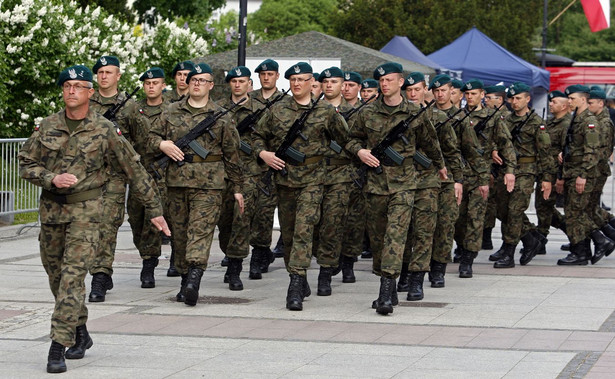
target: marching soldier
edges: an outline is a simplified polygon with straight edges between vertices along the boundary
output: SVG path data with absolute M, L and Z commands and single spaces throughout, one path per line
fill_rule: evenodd
M 378 95 L 379 91 L 378 82 L 373 79 L 366 79 L 361 82 L 360 98 L 363 102 L 367 101 L 374 102 L 376 98 L 369 100 L 374 95 Z
M 175 88 L 170 91 L 166 91 L 162 94 L 165 102 L 174 102 L 178 101 L 182 99 L 188 95 L 188 85 L 186 82 L 186 77 L 194 67 L 194 63 L 190 61 L 184 61 L 176 64 L 172 72 L 171 76 L 175 83 Z
M 351 106 L 355 107 L 359 105 L 359 92 L 361 88 L 362 77 L 358 72 L 349 71 L 344 73 L 344 82 L 342 92 L 344 98 Z
M 461 105 L 464 94 L 462 90 L 464 83 L 460 80 L 455 79 L 450 81 L 452 86 L 451 91 L 451 101 L 454 107 L 458 108 L 456 109 L 461 109 Z

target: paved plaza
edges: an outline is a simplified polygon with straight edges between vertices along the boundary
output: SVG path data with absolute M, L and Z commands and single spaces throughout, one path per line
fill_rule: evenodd
M 285 295 L 289 280 L 281 259 L 276 260 L 261 281 L 247 279 L 248 260 L 244 261 L 243 279 L 245 290 L 232 293 L 223 282 L 222 254 L 215 239 L 209 266 L 203 277 L 200 302 L 193 308 L 174 301 L 180 279 L 165 277 L 170 247 L 163 246 L 163 258 L 156 271 L 156 289 L 141 289 L 139 278 L 141 260 L 132 243 L 129 226 L 126 222 L 120 230 L 113 277 L 115 285 L 104 303 L 88 303 L 90 314 L 88 327 L 95 343 L 82 360 L 67 360 L 68 371 L 62 378 L 183 378 L 187 377 L 230 378 L 328 377 L 345 378 L 613 378 L 615 374 L 615 255 L 604 259 L 594 266 L 576 267 L 556 266 L 555 261 L 567 254 L 558 248 L 565 238 L 558 230 L 550 234 L 547 255 L 538 256 L 527 266 L 496 270 L 488 260 L 489 251 L 481 251 L 474 267 L 474 279 L 461 279 L 456 276 L 457 264 L 449 264 L 444 289 L 432 289 L 425 283 L 425 301 L 405 302 L 405 293 L 392 315 L 380 316 L 370 307 L 378 292 L 379 281 L 371 272 L 371 260 L 360 259 L 356 266 L 357 283 L 343 285 L 340 274 L 332 280 L 333 296 L 316 297 L 317 265 L 314 261 L 308 277 L 313 293 L 304 303 L 304 312 L 290 312 L 285 309 Z M 53 301 L 38 253 L 37 227 L 27 228 L 17 237 L 18 226 L 0 227 L 0 378 L 38 378 L 44 376 L 49 342 L 48 337 Z M 494 232 L 494 245 L 500 245 L 500 235 Z

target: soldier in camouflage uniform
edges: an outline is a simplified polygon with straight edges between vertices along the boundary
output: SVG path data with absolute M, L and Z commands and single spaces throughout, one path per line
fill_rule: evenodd
M 272 191 L 271 196 L 266 196 L 263 191 L 258 191 L 256 197 L 254 214 L 251 229 L 250 245 L 253 246 L 252 254 L 252 260 L 260 257 L 261 261 L 260 266 L 253 266 L 251 261 L 250 272 L 250 278 L 257 279 L 263 273 L 267 273 L 269 265 L 273 262 L 275 258 L 271 249 L 273 228 L 275 209 L 277 205 L 277 196 L 275 192 L 275 186 L 272 186 Z M 254 101 L 254 105 L 260 109 L 265 107 L 267 101 L 272 100 L 281 94 L 277 87 L 277 81 L 279 78 L 279 66 L 277 62 L 271 59 L 265 59 L 255 70 L 258 74 L 261 87 L 260 89 L 250 92 L 250 98 Z M 258 160 L 263 176 L 269 167 L 261 160 Z M 283 257 L 282 235 L 277 241 L 276 250 L 279 244 L 281 248 L 279 257 Z
M 165 102 L 170 103 L 178 101 L 182 99 L 188 95 L 188 85 L 186 82 L 186 77 L 194 67 L 194 63 L 190 61 L 184 61 L 176 64 L 172 72 L 171 76 L 175 83 L 175 88 L 170 91 L 165 91 L 163 94 L 163 98 Z
M 481 80 L 471 78 L 462 89 L 467 100 L 466 111 L 471 112 L 466 120 L 471 127 L 475 129 L 479 143 L 479 152 L 484 160 L 484 164 L 488 167 L 493 157 L 499 158 L 498 151 L 504 157 L 505 173 L 502 180 L 498 178 L 496 184 L 503 184 L 506 191 L 513 191 L 515 180 L 514 169 L 516 165 L 516 158 L 508 129 L 489 110 L 483 107 L 481 103 L 484 96 L 484 86 Z M 474 174 L 465 176 L 463 197 L 459 211 L 459 216 L 455 228 L 455 238 L 460 255 L 459 278 L 469 278 L 473 276 L 472 265 L 482 245 L 482 233 L 489 190 L 488 183 L 488 178 Z M 464 173 L 469 174 L 468 169 Z
M 93 344 L 86 327 L 88 312 L 85 301 L 85 277 L 95 255 L 100 236 L 101 223 L 105 222 L 103 215 L 102 189 L 111 171 L 118 171 L 131 180 L 131 186 L 145 206 L 147 215 L 159 230 L 169 233 L 160 205 L 160 201 L 155 185 L 138 161 L 139 157 L 112 123 L 88 107 L 88 98 L 93 95 L 92 82 L 92 73 L 86 66 L 72 66 L 61 72 L 58 82 L 63 91 L 65 109 L 44 119 L 19 152 L 20 176 L 26 180 L 43 188 L 40 200 L 40 251 L 42 263 L 48 275 L 50 287 L 55 299 L 55 307 L 52 317 L 50 337 L 52 341 L 48 357 L 47 372 L 54 373 L 66 371 L 65 356 L 69 359 L 80 359 Z
M 320 267 L 317 292 L 317 296 L 331 296 L 331 278 L 335 270 L 340 264 L 341 247 L 345 237 L 345 229 L 348 211 L 350 195 L 353 186 L 352 181 L 353 167 L 351 163 L 350 156 L 332 137 L 326 136 L 329 140 L 329 149 L 325 151 L 326 171 L 323 190 L 323 199 L 320 206 L 321 217 L 319 223 L 315 226 L 313 249 L 314 254 Z M 324 96 L 324 101 L 334 107 L 335 111 L 342 115 L 350 111 L 352 107 L 341 95 L 344 77 L 344 73 L 339 67 L 331 67 L 322 71 L 319 77 L 319 81 L 322 85 Z M 342 262 L 346 267 L 349 263 L 352 269 L 353 257 L 344 257 Z M 352 279 L 346 269 L 346 282 Z
M 117 239 L 117 233 L 124 220 L 126 191 L 126 179 L 118 174 L 113 174 L 105 187 L 103 195 L 106 221 L 101 224 L 101 233 L 100 250 L 90 271 L 92 278 L 91 292 L 89 296 L 89 302 L 104 302 L 107 290 L 113 289 L 112 275 L 113 271 L 112 267 Z M 127 95 L 118 91 L 118 82 L 121 76 L 119 59 L 113 56 L 104 56 L 99 58 L 93 68 L 93 72 L 97 77 L 98 89 L 90 99 L 90 107 L 93 111 L 103 114 L 112 107 L 124 101 Z M 150 128 L 147 118 L 140 117 L 136 103 L 130 98 L 117 114 L 114 122 L 120 129 L 123 136 L 134 146 L 141 145 L 145 142 L 139 140 L 146 134 L 142 133 Z
M 241 190 L 243 182 L 239 153 L 239 136 L 232 119 L 227 115 L 217 120 L 210 130 L 194 140 L 197 144 L 196 150 L 191 147 L 185 153 L 173 142 L 185 135 L 200 122 L 223 109 L 208 98 L 213 85 L 212 71 L 209 65 L 200 62 L 188 75 L 189 91 L 188 97 L 169 105 L 153 125 L 149 135 L 148 147 L 158 154 L 162 152 L 172 159 L 166 170 L 167 193 L 171 228 L 174 235 L 176 266 L 182 277 L 182 285 L 176 300 L 191 306 L 196 305 L 198 299 L 201 279 L 204 271 L 207 267 L 211 245 L 222 202 L 222 194 L 225 188 L 225 173 L 232 186 L 233 196 L 239 205 L 239 213 L 243 213 L 244 202 Z
M 464 94 L 461 89 L 463 88 L 464 84 L 461 80 L 455 79 L 454 78 L 451 82 L 452 87 L 451 88 L 451 100 L 452 104 L 455 108 L 460 109 L 462 101 Z
M 285 98 L 270 108 L 261 119 L 258 124 L 254 148 L 257 155 L 275 171 L 285 169 L 285 176 L 281 172 L 275 174 L 275 183 L 277 187 L 279 214 L 284 242 L 284 258 L 290 279 L 285 306 L 290 310 L 302 310 L 304 297 L 309 296 L 310 292 L 306 276 L 306 272 L 310 265 L 314 230 L 320 219 L 320 206 L 323 196 L 323 186 L 326 174 L 325 155 L 329 149 L 329 140 L 336 140 L 342 147 L 347 143 L 347 125 L 343 118 L 328 104 L 319 101 L 314 108 L 315 99 L 311 98 L 312 67 L 303 61 L 288 68 L 284 77 L 290 81 L 292 96 Z M 292 148 L 306 156 L 303 162 L 289 159 L 285 161 L 267 149 L 276 150 L 287 136 L 289 130 L 296 120 L 311 109 L 302 130 L 304 138 L 296 138 L 292 143 Z
M 600 138 L 599 123 L 595 116 L 589 111 L 588 104 L 590 89 L 583 85 L 573 85 L 566 88 L 565 93 L 568 97 L 571 109 L 575 110 L 574 120 L 565 135 L 562 144 L 564 153 L 560 156 L 563 163 L 562 178 L 557 179 L 556 188 L 559 193 L 565 193 L 565 201 L 564 210 L 567 232 L 570 242 L 570 252 L 568 256 L 558 260 L 557 265 L 587 265 L 590 259 L 593 265 L 604 256 L 610 254 L 615 248 L 615 243 L 601 232 L 593 221 L 591 212 L 589 212 L 591 194 L 595 186 L 600 156 Z M 594 241 L 595 251 L 592 256 L 590 238 Z M 566 138 L 570 131 L 570 138 Z
M 350 106 L 355 107 L 360 105 L 359 97 L 359 93 L 361 89 L 362 78 L 360 74 L 352 71 L 349 71 L 344 73 L 344 81 L 342 91 L 342 95 L 344 99 Z
M 377 98 L 370 99 L 374 95 L 378 96 L 379 92 L 379 88 L 378 83 L 375 79 L 366 79 L 361 82 L 361 88 L 360 93 L 361 99 L 364 103 L 365 101 L 374 102 Z
M 238 130 L 241 139 L 240 154 L 241 167 L 244 174 L 244 185 L 241 189 L 244 200 L 245 212 L 241 213 L 233 195 L 233 184 L 230 180 L 226 179 L 226 188 L 223 192 L 222 208 L 218 223 L 220 248 L 229 259 L 229 264 L 223 281 L 229 284 L 229 290 L 243 290 L 243 284 L 240 278 L 240 273 L 242 269 L 242 261 L 248 256 L 251 231 L 250 227 L 254 217 L 256 199 L 259 191 L 257 183 L 262 176 L 262 170 L 257 162 L 257 158 L 252 147 L 253 143 L 253 129 L 248 125 Z M 230 84 L 231 96 L 217 103 L 228 110 L 241 100 L 246 99 L 232 110 L 230 114 L 234 124 L 237 128 L 242 121 L 255 112 L 261 106 L 248 95 L 248 90 L 251 73 L 246 66 L 237 66 L 228 71 L 225 81 Z M 250 265 L 250 279 L 258 279 L 262 278 L 260 268 L 263 256 L 253 253 Z
M 372 305 L 380 315 L 392 313 L 397 296 L 395 282 L 401 271 L 404 249 L 410 225 L 416 185 L 416 172 L 413 158 L 417 147 L 421 147 L 434 166 L 438 169 L 441 179 L 447 179 L 446 170 L 435 131 L 428 123 L 424 114 L 412 122 L 404 134 L 406 141 L 399 138 L 390 146 L 405 159 L 400 166 L 390 159 L 380 160 L 371 154 L 371 149 L 381 142 L 395 126 L 419 112 L 420 108 L 416 105 L 405 101 L 401 94 L 401 88 L 404 82 L 401 64 L 390 62 L 377 67 L 373 77 L 379 80 L 382 96 L 378 100 L 362 109 L 353 125 L 350 134 L 351 139 L 346 147 L 352 153 L 357 155 L 363 163 L 372 168 L 381 167 L 382 171 L 379 175 L 372 169 L 367 170 L 367 182 L 365 186 L 369 235 L 374 257 L 373 262 L 373 272 L 381 277 L 380 284 L 379 297 Z

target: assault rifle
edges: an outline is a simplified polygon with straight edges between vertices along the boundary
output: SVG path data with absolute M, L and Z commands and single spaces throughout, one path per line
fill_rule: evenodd
M 463 108 L 460 108 L 458 111 L 448 117 L 445 121 L 441 121 L 437 123 L 436 124 L 434 127 L 436 130 L 436 132 L 439 132 L 440 128 L 456 116 L 462 111 L 463 111 Z M 468 114 L 465 114 L 467 115 L 463 118 L 467 117 Z M 456 120 L 457 123 L 460 120 Z
M 483 132 L 491 118 L 498 113 L 499 110 L 503 107 L 505 103 L 503 103 L 498 107 L 497 107 L 493 113 L 489 115 L 484 119 L 479 122 L 474 128 L 476 135 L 481 137 L 486 140 L 488 139 L 484 133 Z
M 526 125 L 532 115 L 533 115 L 535 111 L 536 110 L 532 109 L 531 110 L 527 115 L 523 121 L 519 123 L 512 129 L 511 134 L 512 138 L 516 140 L 516 141 L 520 143 L 522 142 L 520 136 L 521 129 Z
M 249 131 L 255 131 L 255 126 L 258 122 L 266 110 L 285 97 L 288 92 L 288 89 L 271 101 L 267 100 L 266 101 L 265 107 L 259 109 L 245 117 L 237 126 L 238 131 L 240 136 L 243 135 Z M 240 149 L 245 153 L 249 155 L 252 153 L 252 149 L 250 145 L 241 139 L 240 144 Z
M 559 165 L 558 170 L 557 179 L 563 179 L 563 169 L 564 163 L 570 159 L 570 144 L 573 139 L 573 126 L 578 110 L 577 106 L 572 113 L 570 123 L 567 129 L 565 141 L 562 151 L 563 162 Z
M 139 86 L 135 88 L 132 93 L 128 94 L 124 100 L 120 102 L 115 104 L 106 111 L 103 115 L 104 117 L 110 121 L 115 121 L 116 115 L 120 110 L 126 103 L 132 97 L 139 91 L 141 87 Z
M 370 98 L 363 102 L 357 107 L 350 110 L 346 112 L 340 112 L 343 117 L 345 121 L 348 121 L 352 115 L 353 115 L 366 105 L 372 100 L 378 96 L 378 94 L 373 94 Z
M 434 103 L 434 99 L 424 107 L 421 107 L 420 111 L 399 122 L 393 129 L 391 129 L 384 139 L 371 149 L 371 154 L 379 160 L 389 158 L 398 165 L 403 165 L 405 158 L 393 149 L 391 145 L 399 139 L 400 139 L 406 144 L 410 143 L 404 135 L 411 123 L 430 107 Z M 362 189 L 366 182 L 367 171 L 370 167 L 364 162 L 357 171 L 353 180 L 356 186 Z M 427 157 L 417 151 L 413 157 L 417 162 L 427 168 L 431 165 L 431 160 Z M 381 174 L 383 170 L 381 165 L 374 168 L 376 174 Z
M 303 135 L 302 130 L 309 116 L 315 108 L 324 94 L 321 94 L 313 103 L 311 107 L 303 112 L 298 119 L 297 118 L 291 126 L 282 142 L 275 152 L 275 156 L 285 161 L 290 161 L 298 163 L 304 163 L 306 158 L 305 154 L 297 150 L 291 146 L 297 138 L 300 138 L 307 142 L 307 137 Z M 270 167 L 266 174 L 262 177 L 259 187 L 267 196 L 271 196 L 271 183 L 272 177 L 276 170 Z M 288 173 L 285 167 L 280 172 L 281 176 L 286 176 Z
M 199 156 L 203 159 L 207 158 L 207 157 L 210 152 L 202 146 L 196 141 L 196 139 L 207 132 L 214 140 L 216 136 L 211 129 L 219 119 L 232 110 L 246 99 L 242 98 L 239 102 L 234 104 L 229 108 L 225 110 L 217 112 L 207 117 L 201 121 L 186 134 L 175 142 L 175 145 L 182 150 L 189 147 Z M 163 179 L 158 170 L 162 170 L 167 167 L 171 158 L 165 154 L 160 154 L 150 166 L 150 168 L 157 180 Z M 182 166 L 186 161 L 177 161 L 178 166 Z

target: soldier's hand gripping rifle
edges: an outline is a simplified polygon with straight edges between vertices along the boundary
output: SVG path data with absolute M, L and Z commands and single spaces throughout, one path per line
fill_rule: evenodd
M 421 107 L 420 111 L 399 122 L 393 129 L 391 129 L 384 139 L 371 149 L 371 154 L 381 162 L 386 156 L 398 165 L 403 165 L 405 158 L 390 146 L 400 138 L 407 145 L 409 142 L 404 134 L 409 128 L 411 123 L 415 120 L 433 104 L 434 99 L 424 107 Z M 357 187 L 362 189 L 366 182 L 367 170 L 371 167 L 363 162 L 355 174 L 353 181 Z M 431 166 L 431 160 L 423 155 L 417 158 L 416 152 L 414 158 L 419 163 L 423 165 L 428 163 L 427 167 Z M 373 168 L 377 174 L 381 174 L 383 170 L 381 164 L 377 167 Z M 422 159 L 426 160 L 422 163 L 418 161 Z
M 305 154 L 295 149 L 291 146 L 298 137 L 307 142 L 307 137 L 303 135 L 302 130 L 308 117 L 313 111 L 324 94 L 323 92 L 314 102 L 311 107 L 303 112 L 298 119 L 296 119 L 288 131 L 284 139 L 275 152 L 275 156 L 287 162 L 288 160 L 298 163 L 303 163 L 305 160 Z M 259 187 L 267 196 L 271 196 L 271 185 L 272 177 L 276 170 L 270 167 L 261 180 Z M 286 169 L 282 168 L 279 173 L 284 177 L 288 174 Z
M 511 134 L 513 140 L 515 140 L 520 143 L 522 142 L 521 139 L 520 134 L 521 130 L 527 123 L 536 110 L 532 109 L 531 110 L 527 115 L 523 121 L 519 123 L 512 129 Z
M 200 122 L 182 137 L 175 142 L 175 145 L 182 150 L 189 147 L 198 155 L 204 160 L 210 152 L 199 144 L 196 139 L 207 132 L 213 139 L 217 138 L 211 129 L 219 119 L 232 110 L 247 98 L 243 98 L 239 102 L 235 103 L 229 108 L 225 110 L 217 112 L 207 117 Z M 168 165 L 171 159 L 170 157 L 165 154 L 160 154 L 150 166 L 151 171 L 158 180 L 162 179 L 162 176 L 158 170 L 164 170 Z M 182 161 L 177 161 L 178 166 L 181 166 L 186 162 Z
M 365 106 L 372 100 L 378 96 L 378 94 L 373 94 L 370 98 L 363 102 L 357 107 L 350 110 L 346 112 L 342 112 L 340 113 L 344 119 L 344 120 L 348 122 L 348 121 L 352 116 L 353 115 L 359 111 Z
M 573 126 L 578 110 L 577 106 L 572 113 L 570 123 L 567 129 L 565 142 L 562 150 L 562 154 L 563 162 L 559 165 L 558 170 L 557 179 L 563 179 L 563 171 L 564 163 L 570 159 L 570 144 L 573 139 Z
M 104 117 L 110 121 L 115 121 L 116 115 L 126 103 L 131 98 L 139 91 L 141 87 L 139 86 L 134 89 L 132 93 L 128 94 L 124 100 L 116 104 L 115 104 L 106 111 L 103 115 Z
M 288 89 L 271 101 L 267 100 L 266 101 L 265 107 L 259 109 L 245 117 L 237 126 L 238 130 L 240 137 L 249 131 L 255 131 L 255 127 L 258 122 L 263 115 L 266 110 L 285 97 L 288 92 Z M 245 153 L 249 155 L 252 153 L 252 149 L 250 145 L 241 139 L 240 144 L 240 149 Z
M 488 139 L 484 133 L 484 129 L 486 128 L 488 123 L 493 116 L 497 114 L 500 109 L 506 104 L 502 103 L 499 107 L 497 107 L 493 113 L 489 115 L 484 119 L 479 122 L 474 128 L 476 135 L 481 137 L 486 140 Z

